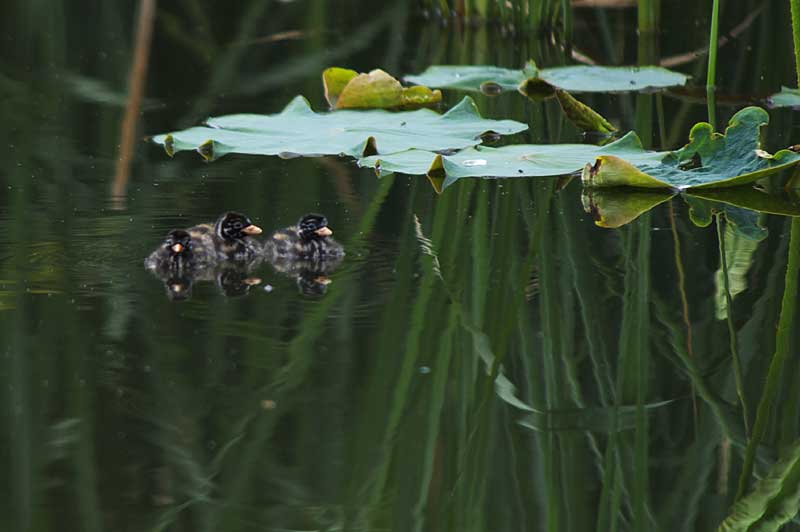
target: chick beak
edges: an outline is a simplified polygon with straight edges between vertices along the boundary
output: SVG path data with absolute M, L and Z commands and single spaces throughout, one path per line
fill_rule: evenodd
M 334 233 L 333 232 L 329 227 L 325 226 L 315 231 L 316 234 L 321 237 L 326 237 L 330 236 Z
M 262 233 L 263 232 L 261 228 L 255 225 L 252 224 L 242 229 L 242 232 L 248 235 L 258 235 Z
M 243 283 L 248 286 L 254 286 L 259 284 L 263 281 L 259 278 L 255 277 L 251 277 L 243 280 Z
M 176 243 L 171 246 L 171 250 L 176 254 L 178 254 L 182 253 L 185 248 L 182 244 L 178 243 Z

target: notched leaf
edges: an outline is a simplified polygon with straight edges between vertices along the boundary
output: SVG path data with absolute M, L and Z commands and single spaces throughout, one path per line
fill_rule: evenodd
M 215 158 L 214 140 L 208 140 L 197 147 L 197 152 L 208 162 L 212 162 Z
M 438 104 L 441 100 L 441 91 L 422 86 L 404 88 L 398 80 L 383 70 L 377 69 L 365 74 L 359 74 L 352 70 L 335 67 L 330 67 L 323 72 L 323 81 L 326 97 L 332 109 L 411 109 Z
M 338 67 L 331 67 L 323 71 L 322 75 L 325 97 L 331 108 L 335 108 L 340 95 L 347 84 L 359 74 L 356 71 Z
M 585 186 L 591 188 L 601 188 L 624 187 L 666 189 L 672 188 L 669 184 L 655 178 L 641 171 L 634 165 L 619 157 L 612 155 L 605 155 L 597 158 L 596 162 L 592 165 L 587 164 L 582 173 L 582 180 Z
M 481 118 L 472 99 L 467 98 L 443 115 L 428 109 L 420 109 L 415 111 L 389 112 L 382 110 L 344 110 L 328 113 L 315 113 L 304 97 L 296 97 L 282 112 L 272 115 L 240 114 L 211 118 L 205 127 L 195 127 L 152 137 L 153 142 L 163 145 L 170 155 L 185 150 L 197 150 L 209 140 L 214 141 L 212 158 L 217 159 L 230 152 L 254 155 L 275 155 L 290 153 L 300 156 L 336 155 L 342 154 L 362 158 L 372 155 L 401 152 L 412 149 L 433 151 L 461 149 L 479 144 L 481 133 L 492 131 L 505 135 L 527 130 L 526 124 L 509 120 L 492 120 Z M 207 146 L 200 152 L 208 159 Z M 425 163 L 425 170 L 430 163 L 432 157 Z
M 519 90 L 525 94 L 522 84 L 531 81 L 535 83 L 544 82 L 556 88 L 560 88 L 572 92 L 622 92 L 652 90 L 684 85 L 688 79 L 686 75 L 655 66 L 619 67 L 587 66 L 581 65 L 546 68 L 539 68 L 530 60 L 523 69 L 510 69 L 487 65 L 476 66 L 464 65 L 435 65 L 430 67 L 421 74 L 404 77 L 406 82 L 436 88 L 447 88 L 474 91 L 481 91 L 483 86 L 487 83 L 506 91 Z

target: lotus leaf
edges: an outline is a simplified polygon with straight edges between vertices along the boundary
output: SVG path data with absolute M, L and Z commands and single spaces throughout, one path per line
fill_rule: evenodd
M 591 187 L 628 186 L 651 188 L 668 187 L 679 189 L 711 189 L 737 186 L 757 181 L 767 175 L 791 166 L 800 161 L 800 154 L 790 150 L 781 150 L 773 155 L 762 150 L 760 143 L 760 128 L 769 123 L 769 115 L 762 108 L 748 107 L 738 112 L 732 117 L 724 135 L 715 132 L 709 123 L 697 123 L 691 130 L 689 143 L 682 149 L 664 154 L 659 162 L 624 160 L 619 157 L 599 155 L 594 165 L 587 165 L 583 173 L 584 185 Z
M 531 60 L 522 71 L 491 66 L 436 65 L 430 67 L 421 74 L 403 78 L 406 82 L 437 88 L 449 88 L 492 93 L 487 87 L 509 91 L 518 89 L 527 94 L 523 83 L 541 80 L 552 86 L 572 92 L 613 92 L 638 91 L 684 85 L 689 77 L 685 75 L 656 66 L 620 67 L 586 66 L 582 65 L 539 69 Z
M 762 108 L 748 107 L 733 116 L 724 135 L 715 132 L 709 123 L 699 123 L 692 128 L 689 144 L 675 152 L 650 152 L 644 150 L 638 137 L 632 132 L 604 147 L 582 144 L 544 145 L 513 145 L 500 148 L 476 147 L 451 155 L 443 155 L 417 150 L 383 156 L 374 156 L 361 159 L 359 165 L 376 168 L 377 172 L 400 172 L 408 174 L 426 174 L 430 177 L 441 178 L 442 190 L 462 177 L 504 177 L 555 176 L 576 172 L 583 165 L 583 180 L 586 187 L 595 188 L 620 186 L 653 189 L 712 189 L 736 186 L 751 183 L 767 175 L 791 166 L 800 161 L 800 154 L 784 149 L 772 155 L 760 148 L 760 128 L 768 123 L 769 116 Z
M 481 135 L 489 131 L 504 135 L 516 133 L 528 129 L 526 124 L 509 120 L 482 119 L 472 98 L 466 98 L 443 115 L 427 109 L 394 113 L 383 110 L 358 111 L 349 110 L 326 113 L 314 113 L 305 97 L 297 96 L 282 112 L 272 115 L 240 114 L 208 119 L 206 127 L 194 127 L 186 130 L 154 136 L 153 141 L 164 146 L 169 155 L 185 150 L 197 150 L 206 160 L 213 160 L 229 153 L 260 155 L 311 156 L 344 154 L 359 157 L 372 154 L 400 152 L 411 149 L 423 149 L 435 151 L 461 149 L 481 143 Z
M 622 156 L 631 161 L 656 163 L 663 157 L 663 153 L 645 151 L 635 133 L 631 132 L 614 142 L 602 147 L 588 144 L 532 145 L 510 145 L 499 148 L 479 147 L 469 149 L 450 155 L 441 155 L 428 151 L 414 150 L 382 156 L 371 156 L 360 160 L 359 165 L 375 168 L 377 173 L 396 172 L 411 174 L 426 174 L 430 177 L 443 179 L 440 187 L 446 188 L 459 179 L 466 177 L 511 177 L 556 176 L 577 172 L 587 163 L 604 154 Z
M 355 71 L 336 67 L 330 67 L 323 72 L 323 82 L 326 98 L 333 109 L 378 109 L 411 108 L 434 105 L 441 101 L 441 94 L 439 90 L 432 91 L 428 87 L 419 86 L 408 88 L 404 88 L 397 79 L 380 69 L 373 70 L 367 74 L 359 74 Z
M 768 98 L 768 103 L 773 107 L 787 107 L 800 108 L 800 90 L 786 87 L 782 87 L 781 92 L 774 94 Z
M 323 71 L 322 75 L 325 97 L 332 109 L 335 108 L 339 97 L 343 90 L 351 80 L 358 76 L 358 72 L 350 69 L 335 67 L 331 67 Z

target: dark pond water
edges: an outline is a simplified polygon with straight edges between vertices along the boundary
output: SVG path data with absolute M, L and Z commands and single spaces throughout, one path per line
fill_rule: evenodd
M 712 530 L 728 515 L 736 496 L 747 446 L 757 451 L 748 484 L 765 475 L 783 452 L 795 452 L 800 429 L 796 319 L 777 335 L 782 302 L 797 298 L 784 290 L 792 219 L 765 213 L 754 218 L 762 227 L 744 235 L 730 224 L 696 226 L 683 199 L 667 201 L 617 229 L 599 228 L 584 208 L 580 182 L 551 179 L 463 180 L 438 196 L 425 177 L 376 176 L 345 158 L 291 159 L 228 156 L 210 165 L 186 152 L 171 160 L 156 146 L 137 141 L 128 184 L 112 196 L 137 13 L 134 2 L 11 1 L 3 10 L 0 61 L 0 394 L 0 529 L 11 531 L 301 530 L 356 531 Z M 138 137 L 192 125 L 213 114 L 278 111 L 297 93 L 325 109 L 319 72 L 330 64 L 408 74 L 441 63 L 520 65 L 530 56 L 546 67 L 573 62 L 566 51 L 549 40 L 424 21 L 411 2 L 245 1 L 234 5 L 188 0 L 159 4 Z M 262 283 L 250 287 L 198 280 L 184 302 L 169 299 L 163 282 L 143 270 L 142 261 L 168 229 L 207 221 L 228 209 L 243 211 L 266 230 L 287 226 L 308 210 L 326 213 L 348 256 L 326 279 L 299 279 L 264 264 L 254 273 Z M 739 28 L 720 52 L 717 122 L 723 125 L 736 110 L 794 82 L 787 2 L 723 2 L 722 34 Z M 581 9 L 576 11 L 574 49 L 604 64 L 635 64 L 641 56 L 670 58 L 706 47 L 710 2 L 663 2 L 662 32 L 637 44 L 635 9 Z M 708 118 L 703 88 L 658 95 L 586 96 L 586 100 L 626 131 L 635 127 L 649 146 L 672 148 L 685 144 L 691 124 Z M 554 102 L 535 103 L 510 95 L 475 98 L 484 116 L 525 120 L 532 128 L 516 142 L 581 142 Z M 772 151 L 798 141 L 797 120 L 791 111 L 772 111 L 764 146 Z M 672 67 L 694 76 L 694 87 L 704 85 L 705 58 Z M 718 234 L 723 235 L 733 307 L 725 299 Z M 753 444 L 756 408 L 771 401 L 772 410 L 761 417 L 762 438 Z M 781 341 L 787 347 L 768 380 L 768 370 Z M 742 360 L 738 387 L 731 344 Z M 781 194 L 782 175 L 764 186 Z M 462 96 L 449 91 L 448 106 Z

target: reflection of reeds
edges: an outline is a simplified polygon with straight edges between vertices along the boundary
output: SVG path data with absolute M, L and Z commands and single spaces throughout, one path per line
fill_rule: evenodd
M 737 335 L 734 324 L 734 315 L 733 300 L 731 292 L 728 265 L 728 261 L 725 246 L 725 234 L 722 226 L 723 222 L 723 217 L 717 214 L 715 226 L 716 226 L 725 299 L 726 303 L 726 319 L 728 326 L 729 342 L 732 361 L 734 371 L 735 383 L 741 406 L 745 432 L 749 432 L 749 426 L 750 426 L 747 403 L 744 390 L 742 365 L 739 353 Z
M 145 88 L 150 52 L 150 48 L 156 11 L 156 0 L 141 0 L 139 10 L 133 60 L 130 73 L 127 103 L 124 118 L 121 125 L 121 136 L 119 152 L 116 165 L 116 170 L 111 194 L 112 198 L 122 201 L 126 190 L 133 158 L 136 139 L 136 134 Z
M 526 32 L 546 32 L 559 31 L 569 39 L 572 31 L 572 7 L 568 0 L 423 0 L 422 5 L 428 11 L 446 19 L 453 14 L 461 19 L 467 18 L 470 23 L 497 23 L 505 30 L 521 33 Z
M 766 434 L 767 428 L 772 419 L 773 409 L 780 390 L 784 366 L 789 355 L 792 351 L 793 335 L 798 295 L 798 276 L 800 276 L 800 219 L 794 217 L 791 222 L 791 228 L 787 267 L 780 316 L 776 333 L 776 348 L 770 364 L 761 398 L 758 405 L 754 426 L 747 448 L 740 478 L 737 500 L 744 496 L 751 481 L 756 453 Z

